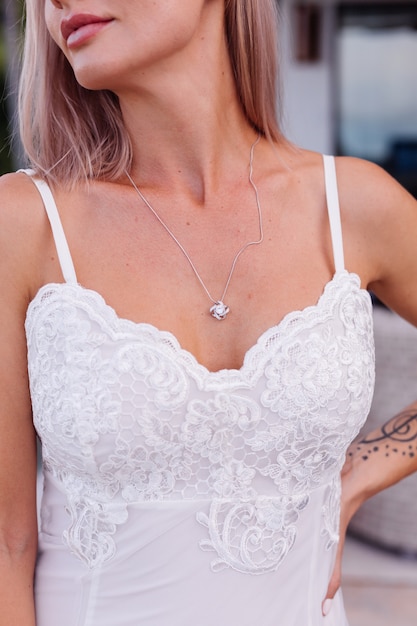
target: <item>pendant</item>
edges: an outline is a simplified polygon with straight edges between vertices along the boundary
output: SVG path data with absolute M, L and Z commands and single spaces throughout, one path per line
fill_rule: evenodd
M 230 310 L 228 306 L 226 306 L 222 301 L 218 301 L 210 308 L 210 312 L 212 316 L 212 317 L 220 321 L 225 319 Z

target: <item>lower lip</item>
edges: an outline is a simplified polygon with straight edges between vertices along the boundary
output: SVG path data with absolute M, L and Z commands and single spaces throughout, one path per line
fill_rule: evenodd
M 112 21 L 106 21 L 104 22 L 98 22 L 87 24 L 79 28 L 71 33 L 67 40 L 67 46 L 70 50 L 81 46 L 87 41 L 93 37 L 107 27 Z

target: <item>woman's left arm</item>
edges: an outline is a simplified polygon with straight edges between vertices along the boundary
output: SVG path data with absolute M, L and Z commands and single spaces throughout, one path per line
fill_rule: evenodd
M 391 486 L 417 470 L 417 401 L 403 410 L 396 416 L 380 427 L 364 435 L 354 442 L 348 450 L 345 464 L 342 473 L 342 494 L 340 528 L 340 537 L 336 561 L 323 606 L 323 610 L 326 615 L 331 605 L 328 600 L 333 598 L 341 584 L 341 568 L 343 551 L 347 527 L 354 514 L 365 501 L 379 492 Z
M 417 327 L 417 201 L 395 181 L 377 166 L 350 159 L 340 163 L 342 192 L 342 216 L 344 208 L 348 213 L 346 219 L 352 259 L 357 254 L 368 278 L 367 286 L 386 304 Z M 416 401 L 380 427 L 362 436 L 349 447 L 342 473 L 342 492 L 339 547 L 335 567 L 323 605 L 323 613 L 327 614 L 331 607 L 331 600 L 340 586 L 342 554 L 347 527 L 354 514 L 367 499 L 394 484 L 417 470 L 417 383 L 416 379 Z

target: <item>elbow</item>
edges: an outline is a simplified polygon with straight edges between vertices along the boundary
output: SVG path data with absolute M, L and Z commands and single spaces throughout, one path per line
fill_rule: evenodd
M 32 528 L 10 528 L 8 529 L 3 529 L 0 533 L 0 554 L 2 559 L 13 562 L 29 559 L 35 559 L 37 550 L 37 530 Z

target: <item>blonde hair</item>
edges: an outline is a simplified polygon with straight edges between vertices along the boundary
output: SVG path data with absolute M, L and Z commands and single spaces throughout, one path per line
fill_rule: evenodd
M 68 61 L 50 36 L 45 23 L 42 2 L 38 0 L 26 0 L 26 29 L 19 97 L 20 127 L 22 142 L 32 168 L 51 182 L 72 184 L 83 179 L 98 179 L 117 180 L 130 168 L 132 156 L 131 143 L 123 122 L 117 96 L 106 90 L 89 91 L 78 84 Z M 278 141 L 281 137 L 277 114 L 277 78 L 278 74 L 277 43 L 277 10 L 275 0 L 225 0 L 225 25 L 227 41 L 238 94 L 244 112 L 250 124 L 270 140 Z
M 276 0 L 225 0 L 225 13 L 226 33 L 232 66 L 235 76 L 238 93 L 243 110 L 249 122 L 263 135 L 273 141 L 279 141 L 282 137 L 277 115 L 281 112 L 281 104 L 279 97 L 281 92 L 278 88 L 279 65 L 278 60 L 278 12 Z

